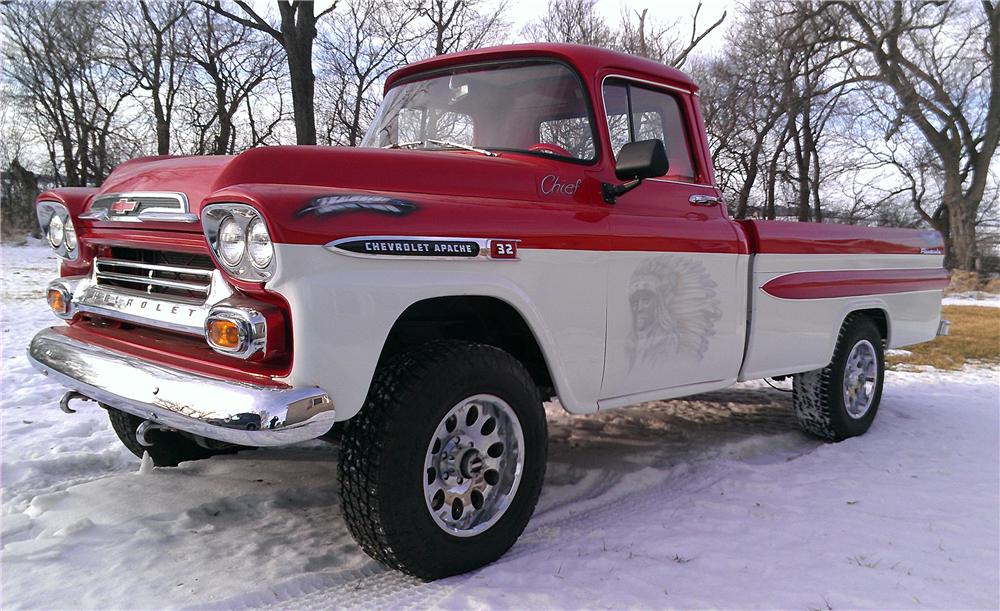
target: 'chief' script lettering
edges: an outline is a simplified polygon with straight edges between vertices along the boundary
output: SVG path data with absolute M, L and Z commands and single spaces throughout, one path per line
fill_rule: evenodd
M 569 196 L 573 196 L 578 191 L 583 179 L 579 179 L 574 182 L 563 182 L 557 175 L 551 174 L 545 176 L 540 183 L 540 192 L 544 195 L 560 194 Z

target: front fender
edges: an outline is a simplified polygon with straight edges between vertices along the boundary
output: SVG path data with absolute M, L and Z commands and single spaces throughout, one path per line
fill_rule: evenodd
M 603 269 L 606 253 L 582 251 L 522 250 L 518 261 L 473 260 L 467 261 L 413 261 L 362 259 L 334 253 L 321 246 L 277 244 L 277 271 L 266 287 L 283 295 L 291 307 L 295 351 L 289 383 L 322 386 L 331 394 L 339 420 L 350 418 L 361 409 L 390 329 L 409 306 L 425 299 L 452 296 L 484 296 L 502 300 L 518 310 L 539 343 L 563 406 L 574 414 L 595 411 L 603 372 L 605 341 L 606 294 L 602 274 L 595 277 L 594 270 Z

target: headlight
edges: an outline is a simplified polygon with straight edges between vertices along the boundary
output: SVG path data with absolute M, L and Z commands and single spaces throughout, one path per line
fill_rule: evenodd
M 64 224 L 62 219 L 58 214 L 54 214 L 50 220 L 47 235 L 49 243 L 54 249 L 58 249 L 63 244 L 64 236 Z
M 223 261 L 230 266 L 237 266 L 243 257 L 246 244 L 244 229 L 234 216 L 229 216 L 222 223 L 219 230 L 218 243 L 218 252 Z
M 58 256 L 72 260 L 78 257 L 78 240 L 74 226 L 68 210 L 63 204 L 53 201 L 41 201 L 35 206 L 40 229 L 48 242 Z
M 272 242 L 263 221 L 258 217 L 251 222 L 247 231 L 247 251 L 253 264 L 259 268 L 266 268 L 272 260 L 274 251 Z
M 266 223 L 258 211 L 250 205 L 221 203 L 205 205 L 201 214 L 203 230 L 220 266 L 230 274 L 239 279 L 256 282 L 264 282 L 273 276 L 275 265 L 275 251 Z
M 63 239 L 66 249 L 71 252 L 77 248 L 77 238 L 74 226 L 71 220 L 67 219 L 64 224 Z

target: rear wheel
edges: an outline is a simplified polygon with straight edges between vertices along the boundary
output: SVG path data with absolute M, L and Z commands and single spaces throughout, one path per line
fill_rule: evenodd
M 146 433 L 146 440 L 153 444 L 147 446 L 140 443 L 137 432 L 144 419 L 111 407 L 104 406 L 107 410 L 112 426 L 121 441 L 132 453 L 141 458 L 144 452 L 148 452 L 156 466 L 176 466 L 182 462 L 204 459 L 216 455 L 233 453 L 251 448 L 207 440 L 200 444 L 194 438 L 177 432 L 158 429 L 152 429 Z
M 540 493 L 546 462 L 546 423 L 536 385 L 520 362 L 495 347 L 464 342 L 435 342 L 398 357 L 379 369 L 362 412 L 347 422 L 339 464 L 342 504 L 348 528 L 361 547 L 377 561 L 423 579 L 436 579 L 472 570 L 496 560 L 512 546 L 529 520 Z
M 877 413 L 883 386 L 884 372 L 883 338 L 874 322 L 869 318 L 862 316 L 851 316 L 845 322 L 839 335 L 833 359 L 826 368 L 794 376 L 793 402 L 799 424 L 806 433 L 832 441 L 838 441 L 865 433 L 871 425 Z

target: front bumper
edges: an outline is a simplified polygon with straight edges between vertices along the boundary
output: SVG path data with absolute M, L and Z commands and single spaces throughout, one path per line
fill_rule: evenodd
M 63 385 L 101 403 L 172 429 L 224 442 L 249 446 L 271 446 L 289 444 L 316 438 L 328 432 L 335 419 L 334 407 L 327 393 L 319 388 L 268 387 L 214 378 L 167 367 L 136 358 L 130 355 L 79 341 L 50 328 L 41 331 L 33 338 L 28 350 L 28 358 L 34 367 Z

